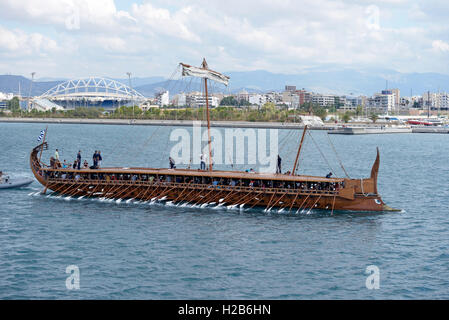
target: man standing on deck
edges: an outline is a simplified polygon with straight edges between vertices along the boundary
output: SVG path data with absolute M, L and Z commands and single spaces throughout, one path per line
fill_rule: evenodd
M 205 170 L 206 166 L 206 158 L 203 152 L 200 156 L 200 168 L 201 170 Z
M 80 170 L 81 162 L 81 151 L 80 149 L 77 155 L 77 169 Z
M 102 159 L 101 152 L 102 151 L 98 150 L 97 157 L 97 163 L 98 161 L 97 166 L 100 167 L 101 165 Z
M 277 163 L 276 174 L 281 174 L 281 164 L 282 160 L 279 154 L 278 153 L 277 159 Z
M 54 159 L 55 157 L 55 160 L 59 161 L 59 154 L 58 149 L 56 149 Z
M 96 169 L 98 166 L 98 153 L 96 149 L 93 155 L 93 167 Z
M 174 169 L 176 168 L 174 159 L 171 157 L 169 157 L 169 161 L 170 169 Z

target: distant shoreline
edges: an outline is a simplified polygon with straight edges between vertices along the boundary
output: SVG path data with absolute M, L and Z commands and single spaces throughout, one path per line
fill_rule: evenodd
M 4 117 L 0 117 L 0 123 L 35 123 L 58 124 L 92 124 L 115 125 L 133 125 L 156 126 L 180 126 L 189 127 L 193 126 L 194 120 L 157 120 L 125 119 L 93 119 L 71 118 L 36 118 Z M 211 127 L 245 128 L 258 128 L 281 129 L 301 129 L 305 126 L 303 124 L 295 123 L 267 122 L 228 121 L 211 121 Z M 311 127 L 309 128 L 313 130 L 331 130 L 340 125 L 331 124 L 327 124 L 323 126 Z M 202 126 L 206 126 L 206 121 L 198 121 Z

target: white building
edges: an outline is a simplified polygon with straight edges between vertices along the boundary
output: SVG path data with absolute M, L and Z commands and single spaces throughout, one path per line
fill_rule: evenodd
M 442 110 L 440 109 L 447 110 L 449 107 L 449 94 L 445 93 L 446 92 L 440 93 L 441 92 L 435 93 L 430 92 L 432 93 L 425 92 L 422 97 L 423 101 L 423 105 L 424 109 L 428 109 L 429 104 L 431 109 L 438 110 Z
M 186 100 L 186 104 L 191 107 L 194 108 L 199 108 L 206 107 L 206 98 L 202 93 L 196 92 L 188 95 L 187 94 Z M 217 107 L 219 104 L 219 98 L 215 96 L 208 96 L 208 103 L 210 108 Z
M 12 98 L 13 100 L 14 94 L 12 93 L 6 93 L 0 92 L 0 111 L 5 111 L 8 107 L 8 103 Z
M 276 104 L 281 103 L 282 103 L 283 99 L 282 98 L 282 94 L 277 92 L 272 91 L 272 92 L 265 93 L 265 96 L 266 102 L 271 102 Z
M 178 107 L 183 107 L 187 106 L 187 96 L 186 94 L 182 92 L 183 93 L 176 94 L 174 97 L 172 102 L 173 104 L 174 105 Z
M 44 111 L 51 111 L 53 110 L 62 111 L 65 109 L 64 108 L 57 104 L 47 99 L 39 98 L 33 98 L 31 101 L 30 108 L 31 110 Z
M 266 96 L 261 94 L 250 94 L 249 97 L 249 103 L 255 105 L 261 106 L 265 104 L 267 101 Z
M 375 94 L 372 98 L 368 98 L 367 100 L 366 107 L 372 111 L 372 112 L 383 113 L 390 113 L 396 110 L 396 98 L 395 100 L 396 95 L 390 90 L 384 90 L 380 93 Z
M 236 98 L 238 102 L 243 101 L 241 100 L 245 101 L 249 101 L 249 94 L 246 90 L 242 90 L 242 91 L 238 93 Z
M 14 96 L 14 94 L 12 93 L 6 93 L 0 92 L 0 100 L 9 100 L 7 101 L 11 100 Z
M 170 105 L 169 104 L 169 91 L 165 91 L 160 93 L 156 96 L 157 104 L 161 107 Z
M 298 108 L 300 105 L 300 95 L 295 92 L 297 91 L 291 91 L 293 88 L 297 88 L 293 86 L 286 86 L 286 89 L 291 89 L 291 90 L 287 90 L 282 93 L 282 102 L 292 108 Z
M 335 95 L 327 94 L 314 94 L 316 93 L 312 94 L 312 103 L 315 104 L 316 104 L 322 107 L 327 107 L 334 106 L 335 104 Z

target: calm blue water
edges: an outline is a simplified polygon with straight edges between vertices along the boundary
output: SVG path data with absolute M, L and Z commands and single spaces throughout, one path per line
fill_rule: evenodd
M 404 209 L 402 213 L 368 214 L 312 212 L 308 214 L 263 213 L 259 210 L 251 211 L 180 208 L 158 205 L 102 203 L 97 200 L 67 200 L 32 194 L 43 189 L 36 181 L 28 188 L 13 190 L 0 190 L 0 298 L 5 299 L 104 299 L 392 299 L 449 298 L 449 226 L 448 195 L 449 171 L 448 166 L 449 144 L 447 135 L 429 134 L 398 134 L 394 135 L 332 136 L 332 140 L 351 177 L 368 177 L 375 155 L 376 145 L 381 149 L 379 188 L 385 202 L 393 207 Z M 88 159 L 96 148 L 102 151 L 105 166 L 166 166 L 171 143 L 168 138 L 171 128 L 164 127 L 74 125 L 50 125 L 48 139 L 50 150 L 42 157 L 46 159 L 58 147 L 62 158 L 73 161 L 79 148 Z M 11 175 L 31 177 L 28 162 L 29 153 L 44 125 L 38 124 L 0 124 L 2 151 L 0 155 L 0 168 Z M 329 169 L 309 137 L 301 161 L 301 173 L 325 175 Z M 284 168 L 290 168 L 294 159 L 299 132 L 279 131 Z M 337 174 L 342 175 L 325 133 L 314 131 L 313 136 Z M 380 290 L 367 290 L 365 268 L 374 264 L 380 268 Z M 80 270 L 80 290 L 66 290 L 66 268 L 76 264 Z

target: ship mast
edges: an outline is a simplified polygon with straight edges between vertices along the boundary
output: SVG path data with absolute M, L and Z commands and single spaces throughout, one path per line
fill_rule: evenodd
M 209 69 L 204 57 L 201 67 L 196 67 L 183 63 L 179 63 L 182 67 L 182 76 L 189 76 L 198 77 L 204 79 L 205 90 L 206 106 L 207 117 L 208 137 L 209 159 L 209 171 L 212 171 L 213 167 L 212 156 L 211 144 L 210 121 L 210 116 L 208 95 L 208 91 L 207 80 L 212 80 L 223 84 L 227 86 L 228 85 L 229 77 L 222 74 L 213 70 Z
M 300 143 L 298 149 L 294 164 L 291 174 L 291 175 L 295 175 L 296 170 L 297 166 L 297 165 L 301 151 L 303 143 L 307 129 L 307 125 L 305 125 L 304 128 Z
M 212 153 L 211 146 L 211 142 L 210 123 L 210 114 L 209 107 L 208 94 L 207 77 L 204 78 L 205 90 L 206 108 L 207 118 L 208 138 L 209 161 L 209 171 L 212 171 L 213 169 Z M 202 68 L 203 69 L 207 70 L 208 68 L 207 62 L 206 61 L 203 57 Z

